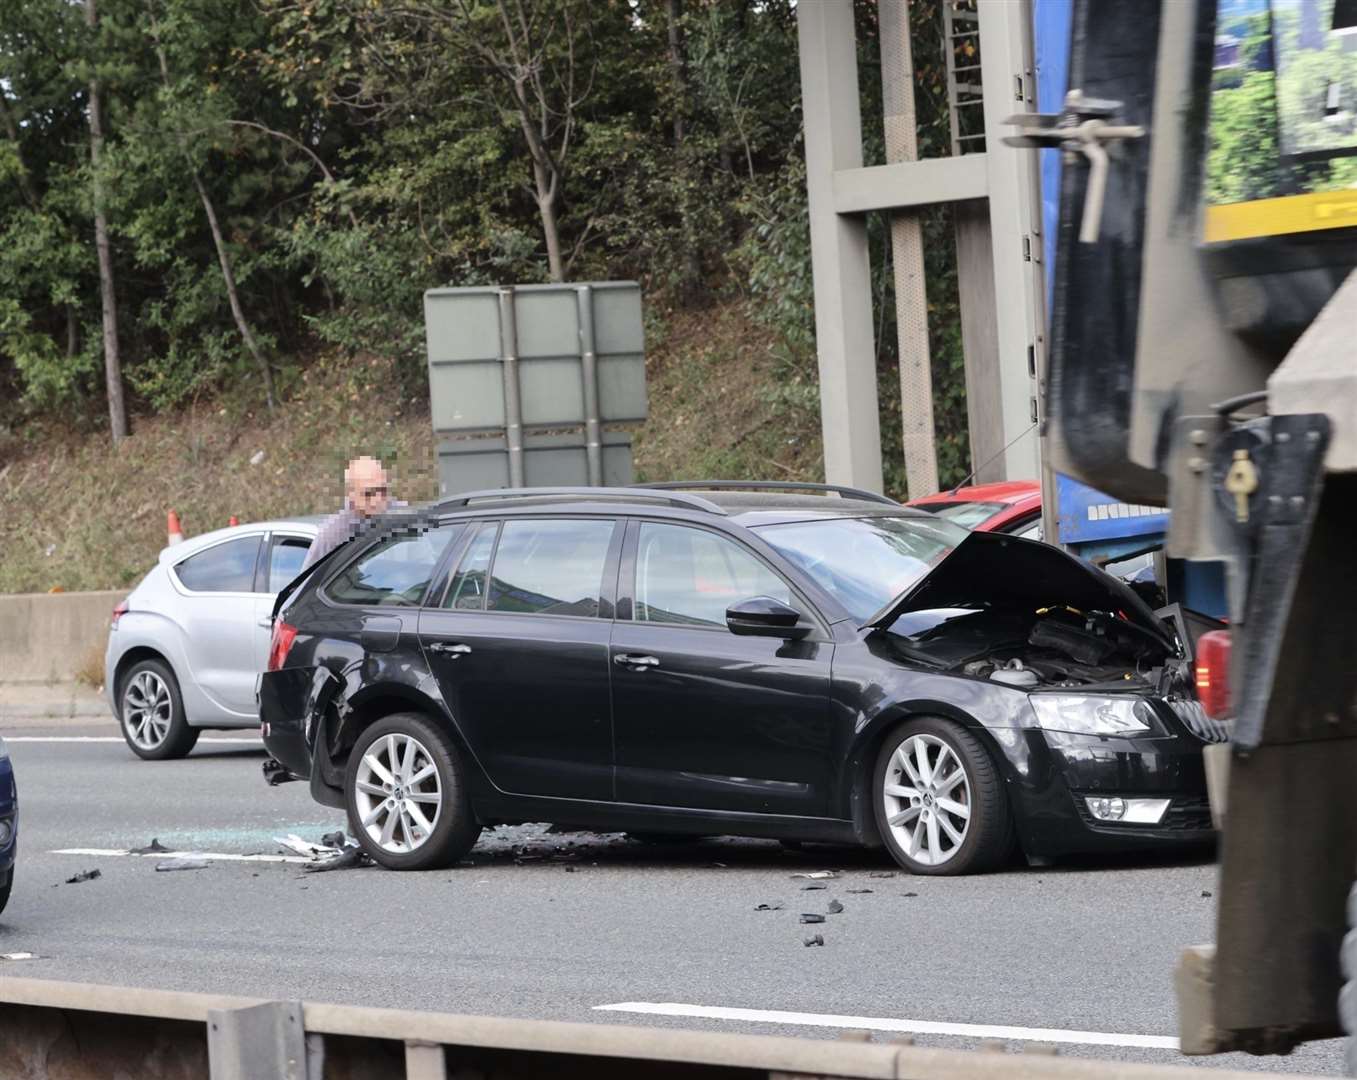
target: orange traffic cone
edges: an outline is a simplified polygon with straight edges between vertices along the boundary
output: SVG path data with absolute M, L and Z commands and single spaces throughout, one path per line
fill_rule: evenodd
M 178 515 L 175 510 L 171 509 L 168 512 L 167 523 L 168 545 L 174 545 L 183 542 L 184 536 Z
M 236 515 L 230 515 L 228 522 L 228 527 L 235 527 L 239 525 L 239 521 Z

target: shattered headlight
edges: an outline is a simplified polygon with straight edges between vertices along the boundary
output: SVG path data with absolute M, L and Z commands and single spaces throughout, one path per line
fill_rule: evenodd
M 1150 731 L 1154 728 L 1153 711 L 1143 699 L 1129 696 L 1101 696 L 1054 694 L 1034 694 L 1028 696 L 1039 726 L 1044 730 L 1078 734 L 1110 736 L 1128 735 Z

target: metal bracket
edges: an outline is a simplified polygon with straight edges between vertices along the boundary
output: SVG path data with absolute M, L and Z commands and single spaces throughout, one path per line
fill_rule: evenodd
M 1068 155 L 1079 154 L 1087 160 L 1090 168 L 1078 241 L 1087 244 L 1097 243 L 1099 235 L 1110 159 L 1106 144 L 1126 139 L 1140 139 L 1147 133 L 1141 125 L 1119 125 L 1108 122 L 1122 107 L 1122 102 L 1084 97 L 1081 90 L 1071 89 L 1066 96 L 1063 109 L 1059 114 L 1021 113 L 1008 117 L 1005 122 L 1023 130 L 1023 134 L 1003 137 L 1006 144 L 1022 148 L 1059 148 Z
M 271 1002 L 239 1009 L 212 1009 L 208 1011 L 207 1022 L 209 1073 L 211 1080 L 308 1080 L 307 1047 L 301 1002 Z
M 1250 499 L 1261 501 L 1257 520 L 1241 528 L 1254 530 L 1244 635 L 1233 652 L 1233 682 L 1238 709 L 1233 735 L 1235 750 L 1247 752 L 1258 747 L 1263 740 L 1265 718 L 1269 709 L 1281 648 L 1318 504 L 1324 477 L 1323 463 L 1330 436 L 1329 418 L 1320 414 L 1301 414 L 1270 417 L 1243 426 L 1217 446 L 1217 470 L 1223 478 L 1221 454 L 1230 440 L 1266 431 L 1270 439 L 1265 447 L 1259 489 Z M 1223 503 L 1216 512 L 1225 513 Z

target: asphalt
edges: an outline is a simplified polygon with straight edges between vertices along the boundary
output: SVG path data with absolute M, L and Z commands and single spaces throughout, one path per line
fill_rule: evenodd
M 34 952 L 40 959 L 0 962 L 1 975 L 600 1023 L 647 1024 L 831 1038 L 837 1030 L 817 1026 L 598 1011 L 598 1005 L 639 1002 L 1160 1036 L 1176 1034 L 1171 970 L 1182 947 L 1212 940 L 1216 873 L 1209 854 L 1074 862 L 965 879 L 911 878 L 875 854 L 827 847 L 791 852 L 765 841 L 721 840 L 651 848 L 614 835 L 548 833 L 543 825 L 488 831 L 466 864 L 449 871 L 401 875 L 372 868 L 313 874 L 292 863 L 214 862 L 205 869 L 161 874 L 155 858 L 52 854 L 66 848 L 127 849 L 159 840 L 165 847 L 244 854 L 281 852 L 273 838 L 294 832 L 312 841 L 343 824 L 342 814 L 314 804 L 299 783 L 268 789 L 261 779 L 262 750 L 250 745 L 205 742 L 184 762 L 142 763 L 119 743 L 24 741 L 117 734 L 112 724 L 72 725 L 7 731 L 20 795 L 20 857 L 13 897 L 0 919 L 0 952 Z M 1285 1059 L 1183 1059 L 1169 1049 L 1071 1044 L 1062 1054 L 1341 1075 L 1341 1042 L 1312 1045 Z M 822 925 L 801 926 L 799 913 L 825 913 L 832 898 L 845 906 Z M 974 1047 L 974 1039 L 925 1034 L 919 1044 Z M 822 891 L 793 875 L 836 869 Z M 100 877 L 74 885 L 66 879 L 94 868 Z M 824 935 L 824 947 L 802 945 L 814 931 Z

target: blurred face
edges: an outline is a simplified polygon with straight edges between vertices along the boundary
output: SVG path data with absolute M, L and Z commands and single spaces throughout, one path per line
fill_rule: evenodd
M 387 508 L 389 495 L 387 476 L 380 463 L 373 458 L 359 458 L 351 462 L 346 472 L 346 482 L 349 505 L 355 512 L 364 517 L 385 513 Z

